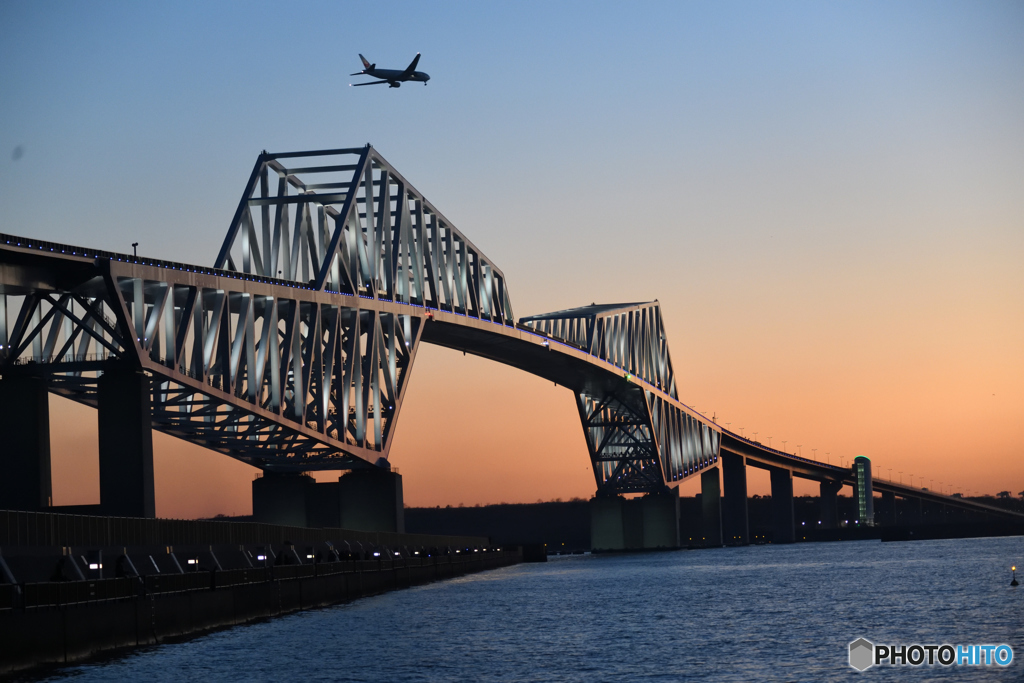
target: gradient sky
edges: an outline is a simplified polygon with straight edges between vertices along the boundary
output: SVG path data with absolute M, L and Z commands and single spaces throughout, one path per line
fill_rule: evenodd
M 879 474 L 969 492 L 1024 491 L 1024 4 L 1019 2 L 533 3 L 84 3 L 5 0 L 0 6 L 0 231 L 124 252 L 137 240 L 143 255 L 211 265 L 259 150 L 280 151 L 372 144 L 504 271 L 517 317 L 589 303 L 660 299 L 682 400 L 761 441 L 837 463 L 865 453 Z M 443 349 L 420 347 L 392 450 L 410 505 L 473 504 L 591 496 L 594 484 L 572 396 L 567 390 L 515 370 Z M 248 512 L 252 468 L 162 435 L 155 439 L 158 514 L 187 517 Z M 98 501 L 94 412 L 53 398 L 55 502 Z M 360 52 L 383 67 L 403 68 L 418 51 L 429 86 L 350 88 Z M 751 470 L 751 493 L 767 493 L 767 475 Z

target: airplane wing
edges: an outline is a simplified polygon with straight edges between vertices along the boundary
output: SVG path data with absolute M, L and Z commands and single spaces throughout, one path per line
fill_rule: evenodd
M 390 83 L 386 80 L 378 80 L 374 81 L 354 84 L 350 84 L 350 86 L 354 87 L 371 85 L 375 84 Z M 352 74 L 355 75 L 357 74 Z
M 402 73 L 398 78 L 405 78 L 411 76 L 415 70 L 421 55 L 418 52 L 417 54 L 410 64 Z

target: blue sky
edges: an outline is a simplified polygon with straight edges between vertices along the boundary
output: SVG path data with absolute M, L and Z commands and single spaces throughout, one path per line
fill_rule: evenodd
M 505 272 L 518 316 L 598 301 L 660 299 L 683 392 L 696 405 L 778 433 L 809 431 L 807 439 L 900 460 L 954 464 L 979 431 L 1000 434 L 983 448 L 1019 459 L 1024 415 L 1024 275 L 1024 5 L 1018 2 L 285 3 L 17 2 L 0 3 L 0 231 L 123 251 L 138 240 L 142 255 L 211 264 L 258 152 L 372 144 Z M 383 67 L 404 67 L 418 51 L 429 86 L 351 88 L 360 52 Z M 923 444 L 908 434 L 935 434 L 936 421 L 952 425 L 948 441 Z M 451 358 L 434 355 L 432 364 L 462 375 Z

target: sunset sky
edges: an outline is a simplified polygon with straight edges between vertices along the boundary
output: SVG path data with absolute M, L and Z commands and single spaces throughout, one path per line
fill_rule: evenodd
M 137 240 L 140 255 L 211 266 L 258 152 L 373 145 L 505 273 L 517 317 L 597 302 L 661 300 L 681 400 L 750 437 L 835 463 L 867 454 L 879 475 L 970 493 L 1024 490 L 1024 4 L 1016 2 L 549 3 L 290 3 L 22 2 L 0 2 L 0 232 L 127 252 Z M 595 485 L 571 392 L 514 369 L 436 347 L 420 347 L 390 458 L 404 476 L 406 505 L 479 504 L 591 497 Z M 158 515 L 184 517 L 248 513 L 255 469 L 164 435 L 155 437 Z M 54 398 L 52 404 L 55 503 L 98 502 L 95 412 Z M 381 67 L 404 68 L 418 51 L 430 85 L 351 88 L 361 52 Z M 750 470 L 751 494 L 768 492 L 767 473 Z

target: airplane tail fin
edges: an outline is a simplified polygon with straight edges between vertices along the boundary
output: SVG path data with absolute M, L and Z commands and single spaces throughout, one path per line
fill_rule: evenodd
M 373 67 L 373 65 L 361 54 L 359 54 L 359 56 L 364 67 L 364 68 L 369 69 Z

